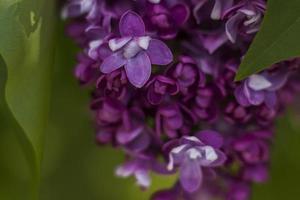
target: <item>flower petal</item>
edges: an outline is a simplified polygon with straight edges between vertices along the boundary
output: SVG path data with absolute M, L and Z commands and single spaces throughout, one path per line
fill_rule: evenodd
M 151 179 L 147 171 L 143 170 L 139 170 L 135 172 L 135 175 L 137 182 L 138 185 L 144 188 L 148 188 L 151 184 Z
M 196 137 L 200 139 L 203 143 L 211 146 L 215 148 L 221 148 L 224 142 L 224 140 L 222 136 L 217 132 L 212 130 L 205 130 L 198 132 L 196 135 Z
M 110 73 L 115 70 L 125 65 L 127 61 L 123 56 L 121 51 L 120 51 L 118 52 L 117 52 L 104 59 L 104 60 L 100 66 L 100 71 L 105 74 Z
M 116 38 L 109 40 L 108 44 L 110 49 L 113 51 L 117 51 L 118 50 L 128 43 L 131 39 L 131 37 L 123 37 L 121 38 Z
M 201 185 L 203 176 L 201 168 L 197 160 L 191 159 L 186 159 L 182 164 L 180 168 L 180 182 L 185 191 L 192 193 L 198 190 Z
M 161 41 L 156 39 L 152 39 L 147 50 L 147 53 L 150 59 L 152 64 L 161 65 L 166 65 L 172 62 L 173 58 L 172 52 L 171 51 L 166 44 L 165 44 Z
M 272 86 L 272 83 L 266 78 L 262 75 L 254 74 L 255 75 L 251 75 L 248 80 L 248 86 L 252 89 L 256 91 L 258 91 L 266 89 Z
M 151 63 L 149 58 L 145 51 L 141 51 L 138 55 L 128 60 L 127 64 L 125 66 L 126 73 L 129 80 L 131 84 L 138 88 L 139 88 L 143 87 L 150 77 L 151 73 Z
M 177 4 L 171 8 L 171 12 L 174 20 L 176 24 L 180 26 L 181 25 L 185 23 L 188 19 L 190 14 L 190 10 L 189 10 L 188 6 L 182 3 L 178 3 L 180 4 Z
M 243 18 L 244 17 L 243 14 L 239 13 L 235 15 L 230 18 L 226 23 L 225 28 L 228 39 L 233 43 L 235 43 L 236 39 L 238 35 L 238 32 L 239 24 Z
M 249 100 L 248 99 L 245 95 L 244 90 L 244 84 L 245 83 L 241 84 L 238 86 L 237 87 L 234 92 L 235 97 L 239 104 L 243 106 L 249 106 L 250 104 Z
M 120 20 L 119 27 L 119 29 L 121 36 L 144 36 L 145 34 L 145 26 L 143 21 L 141 17 L 136 13 L 132 11 L 126 11 L 128 12 L 124 13 Z

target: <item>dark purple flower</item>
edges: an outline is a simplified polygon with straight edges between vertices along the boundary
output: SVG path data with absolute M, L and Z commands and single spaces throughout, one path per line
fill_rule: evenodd
M 204 85 L 205 81 L 205 76 L 201 70 L 197 67 L 197 64 L 195 60 L 188 56 L 180 56 L 179 58 L 179 62 L 177 63 L 173 66 L 171 66 L 167 72 L 167 74 L 174 78 L 177 82 L 179 86 L 180 90 L 181 93 L 188 96 L 191 91 L 188 89 L 195 89 L 193 88 L 189 88 L 194 85 L 196 87 L 199 85 Z
M 213 131 L 202 131 L 195 135 L 198 137 L 192 136 L 186 136 L 180 139 L 176 139 L 171 141 L 167 144 L 165 148 L 171 149 L 169 153 L 169 160 L 168 169 L 173 170 L 174 166 L 179 166 L 180 174 L 180 182 L 185 191 L 192 193 L 196 191 L 200 187 L 202 182 L 203 176 L 202 168 L 208 168 L 221 166 L 225 162 L 226 156 L 219 150 L 223 144 L 223 140 L 221 136 L 217 133 Z
M 171 105 L 165 105 L 158 108 L 155 119 L 155 126 L 157 135 L 161 136 L 164 132 L 168 137 L 173 138 L 177 137 L 180 130 L 183 126 L 183 116 L 178 105 L 174 104 L 169 104 Z
M 270 156 L 269 147 L 268 136 L 272 134 L 268 131 L 257 131 L 259 132 L 250 133 L 246 134 L 239 138 L 234 141 L 233 142 L 232 147 L 238 154 L 243 161 L 249 164 L 255 164 L 259 163 L 266 162 L 268 161 Z
M 177 85 L 176 81 L 165 76 L 159 75 L 155 77 L 150 81 L 148 82 L 147 87 L 148 87 L 147 98 L 150 103 L 154 105 L 160 104 L 163 99 L 164 96 L 167 95 L 175 95 L 178 93 L 179 89 L 178 85 Z
M 286 82 L 288 77 L 288 73 L 284 71 L 280 70 L 280 71 L 274 73 L 270 73 L 266 72 L 261 74 L 256 74 L 252 75 L 244 81 L 236 88 L 235 92 L 235 96 L 238 102 L 243 106 L 247 106 L 254 105 L 256 106 L 264 103 L 270 108 L 274 108 L 277 102 L 276 91 L 283 87 Z
M 224 117 L 226 121 L 233 124 L 240 123 L 245 123 L 249 122 L 252 117 L 252 115 L 249 110 L 249 109 L 244 107 L 240 105 L 236 102 L 235 101 L 231 101 L 227 105 L 226 104 L 223 113 L 224 111 Z
M 151 39 L 150 37 L 145 35 L 145 26 L 140 16 L 132 11 L 129 11 L 122 15 L 119 25 L 119 27 L 121 38 L 115 38 L 109 40 L 109 46 L 113 53 L 113 54 L 106 58 L 104 60 L 100 67 L 101 72 L 107 74 L 112 72 L 124 66 L 128 78 L 130 83 L 139 88 L 143 87 L 150 77 L 151 73 L 151 64 L 162 65 L 167 65 L 174 59 L 170 50 L 164 43 L 159 40 L 155 39 Z
M 226 25 L 225 27 L 228 38 L 232 43 L 236 43 L 237 37 L 241 34 L 246 34 L 244 35 L 256 33 L 259 29 L 260 24 L 262 20 L 266 5 L 265 6 L 265 1 L 261 0 L 243 0 L 229 9 L 228 9 L 224 15 L 224 18 L 228 19 L 227 20 Z
M 188 6 L 182 3 L 179 3 L 174 5 L 170 8 L 165 7 L 164 4 L 153 4 L 149 6 L 145 20 L 151 32 L 156 32 L 159 37 L 165 39 L 173 39 L 177 34 L 179 28 L 186 22 L 189 17 L 190 12 Z
M 98 90 L 95 92 L 98 92 L 100 96 L 108 96 L 116 98 L 120 100 L 126 100 L 126 99 L 128 95 L 128 90 L 127 85 L 128 87 L 128 81 L 124 70 L 117 70 L 109 74 L 102 74 L 98 79 L 96 83 L 96 86 Z
M 195 101 L 192 106 L 192 109 L 191 109 L 199 119 L 203 120 L 210 121 L 210 122 L 215 120 L 217 116 L 217 107 L 215 99 L 216 97 L 216 93 L 214 89 L 209 87 L 199 87 L 197 90 L 197 95 L 196 93 Z

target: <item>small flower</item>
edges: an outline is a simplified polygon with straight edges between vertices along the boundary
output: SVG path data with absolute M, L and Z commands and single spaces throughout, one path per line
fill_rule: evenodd
M 176 36 L 179 29 L 184 23 L 188 20 L 190 13 L 188 6 L 182 3 L 179 3 L 169 8 L 168 8 L 162 5 L 164 4 L 159 4 L 151 5 L 147 14 L 145 18 L 145 21 L 149 28 L 151 32 L 156 32 L 159 37 L 165 39 L 172 39 Z
M 179 166 L 180 174 L 180 182 L 185 191 L 192 193 L 200 188 L 202 182 L 203 176 L 202 168 L 208 168 L 222 166 L 226 159 L 225 153 L 224 155 L 220 150 L 220 149 L 223 144 L 223 139 L 217 132 L 206 130 L 208 131 L 202 131 L 197 134 L 197 137 L 193 136 L 186 136 L 180 139 L 173 140 L 166 144 L 166 148 L 172 147 L 169 153 L 169 160 L 168 169 L 173 170 L 174 166 Z
M 152 104 L 155 105 L 157 105 L 161 103 L 165 95 L 175 95 L 179 92 L 179 88 L 176 82 L 176 81 L 173 80 L 167 77 L 162 75 L 159 75 L 155 77 L 147 84 L 148 89 L 147 96 L 148 101 Z
M 227 10 L 225 14 L 224 13 L 224 18 L 228 19 L 225 27 L 228 38 L 232 43 L 235 43 L 237 39 L 238 35 L 243 34 L 249 35 L 250 34 L 256 33 L 259 29 L 259 27 L 263 17 L 263 13 L 265 12 L 265 2 L 261 0 L 255 0 L 247 1 L 249 0 L 244 0 L 240 2 L 242 3 L 237 4 L 231 8 Z
M 151 64 L 162 65 L 167 65 L 174 59 L 170 50 L 164 43 L 159 40 L 155 39 L 145 35 L 145 26 L 140 16 L 132 11 L 129 11 L 122 15 L 119 25 L 119 27 L 121 38 L 115 38 L 109 40 L 109 46 L 113 54 L 106 58 L 104 60 L 100 67 L 100 71 L 106 74 L 110 73 L 124 66 L 129 82 L 136 87 L 139 88 L 143 87 L 150 77 L 151 73 Z
M 281 70 L 274 73 L 270 73 L 266 72 L 261 74 L 256 74 L 252 75 L 240 84 L 235 90 L 235 96 L 238 102 L 243 106 L 247 106 L 254 105 L 256 106 L 264 103 L 270 108 L 274 108 L 277 103 L 277 98 L 276 91 L 283 87 L 287 80 L 289 74 L 286 72 Z
M 272 133 L 268 131 L 256 131 L 258 132 L 254 132 L 246 134 L 239 138 L 233 141 L 232 147 L 238 154 L 242 160 L 246 163 L 250 164 L 254 164 L 266 162 L 269 160 L 270 154 L 269 149 L 269 145 L 268 141 L 271 137 Z
M 169 104 L 171 105 L 165 105 L 158 108 L 155 119 L 156 131 L 157 135 L 161 136 L 164 132 L 169 138 L 174 138 L 178 136 L 178 133 L 183 126 L 183 116 L 178 105 L 174 104 Z
M 196 61 L 190 57 L 188 56 L 180 56 L 179 58 L 179 62 L 172 66 L 168 69 L 167 74 L 177 81 L 177 83 L 180 89 L 180 92 L 185 95 L 189 95 L 189 89 L 196 89 L 194 88 L 190 88 L 194 85 L 196 87 L 199 85 L 204 85 L 205 81 L 205 76 L 203 72 L 197 67 Z

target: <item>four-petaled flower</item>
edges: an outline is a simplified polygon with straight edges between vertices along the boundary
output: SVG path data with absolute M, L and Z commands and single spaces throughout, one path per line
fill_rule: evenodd
M 274 108 L 277 102 L 276 91 L 283 87 L 286 82 L 288 78 L 289 73 L 287 71 L 279 70 L 274 73 L 270 73 L 266 72 L 261 74 L 256 74 L 252 75 L 236 88 L 235 92 L 235 96 L 237 100 L 242 106 L 259 105 L 264 103 L 270 108 Z
M 113 53 L 104 60 L 100 67 L 100 71 L 106 74 L 111 72 L 124 66 L 129 82 L 136 87 L 139 88 L 143 87 L 150 77 L 151 73 L 151 64 L 160 65 L 166 65 L 173 61 L 173 56 L 169 48 L 161 41 L 150 37 L 146 35 L 145 30 L 145 26 L 143 21 L 139 15 L 131 11 L 127 11 L 121 18 L 119 24 L 119 30 L 122 38 L 114 38 L 109 40 L 109 48 Z
M 180 181 L 183 188 L 187 191 L 191 193 L 197 191 L 200 187 L 202 182 L 203 176 L 202 167 L 208 168 L 213 167 L 221 166 L 225 162 L 226 158 L 225 154 L 219 151 L 223 144 L 223 138 L 217 132 L 209 130 L 205 130 L 200 132 L 194 136 L 186 136 L 179 139 L 173 140 L 166 144 L 165 149 L 169 149 L 169 160 L 168 169 L 172 171 L 175 165 L 180 167 Z

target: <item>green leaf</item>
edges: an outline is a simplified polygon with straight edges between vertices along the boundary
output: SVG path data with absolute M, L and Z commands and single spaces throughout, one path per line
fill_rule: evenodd
M 55 1 L 43 0 L 25 0 L 21 1 L 13 0 L 1 0 L 0 5 L 0 54 L 4 61 L 4 65 L 7 73 L 4 94 L 8 107 L 17 123 L 23 131 L 18 136 L 22 145 L 30 165 L 33 178 L 33 186 L 36 192 L 39 184 L 40 168 L 40 163 L 42 158 L 43 142 L 43 135 L 45 131 L 47 122 L 51 85 L 51 77 L 54 48 L 53 42 L 54 38 L 55 12 Z M 31 199 L 37 199 L 37 194 Z M 19 130 L 14 132 L 18 134 Z
M 268 0 L 267 11 L 260 30 L 249 49 L 239 68 L 238 72 L 236 76 L 236 81 L 241 80 L 252 74 L 259 72 L 271 66 L 271 65 L 280 61 L 295 57 L 300 55 L 300 42 L 299 38 L 300 34 L 300 0 Z
M 272 158 L 272 163 L 270 169 L 270 179 L 268 183 L 264 184 L 258 184 L 254 187 L 253 200 L 270 200 L 295 199 L 299 199 L 300 193 L 299 187 L 300 171 L 300 163 L 299 146 L 300 140 L 299 107 L 297 104 L 293 104 L 294 107 L 288 111 L 285 115 L 280 117 L 277 121 L 275 140 L 273 145 Z

